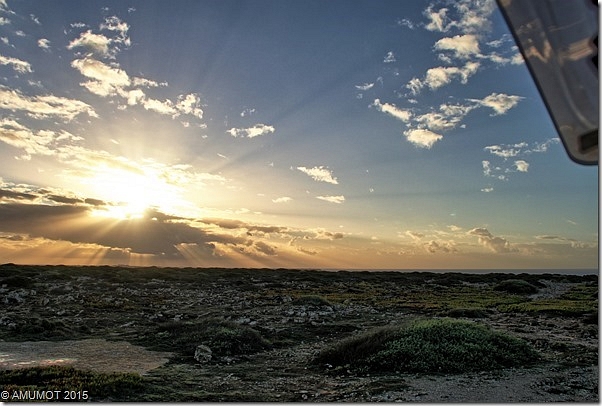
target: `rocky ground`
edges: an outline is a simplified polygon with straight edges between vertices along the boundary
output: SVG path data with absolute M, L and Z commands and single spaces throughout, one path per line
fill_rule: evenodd
M 90 267 L 30 267 L 6 265 L 0 267 L 0 369 L 21 368 L 54 363 L 101 371 L 132 371 L 142 374 L 144 387 L 126 400 L 177 401 L 343 401 L 366 402 L 380 401 L 447 402 L 535 402 L 564 401 L 598 402 L 598 276 L 400 272 L 333 272 L 274 270 L 181 269 Z M 481 323 L 528 341 L 541 355 L 541 362 L 524 368 L 454 374 L 417 374 L 407 373 L 362 375 L 346 369 L 314 364 L 313 359 L 323 349 L 347 337 L 387 325 L 398 324 L 416 317 L 455 317 Z M 514 293 L 496 290 L 501 281 L 521 279 L 537 288 L 531 293 Z M 189 326 L 207 329 L 213 336 L 189 331 Z M 230 348 L 241 332 L 252 335 Z M 258 340 L 258 347 L 245 346 L 249 340 Z M 91 400 L 124 400 L 116 397 Z

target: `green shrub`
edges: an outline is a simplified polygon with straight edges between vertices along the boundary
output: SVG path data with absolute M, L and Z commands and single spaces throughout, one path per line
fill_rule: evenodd
M 471 322 L 448 319 L 418 320 L 407 325 L 381 329 L 344 340 L 321 352 L 313 361 L 318 364 L 329 364 L 335 367 L 347 367 L 360 373 L 409 372 L 434 373 L 457 373 L 515 367 L 531 364 L 539 358 L 534 349 L 523 340 L 492 330 L 485 326 Z
M 79 402 L 106 400 L 127 400 L 130 395 L 141 390 L 143 386 L 143 381 L 139 374 L 131 373 L 105 373 L 77 370 L 72 367 L 58 366 L 50 366 L 0 371 L 0 387 L 10 393 L 20 390 L 25 391 L 61 391 L 61 397 L 63 391 L 87 391 L 88 399 L 79 399 Z
M 530 294 L 537 293 L 538 289 L 537 287 L 526 281 L 519 279 L 508 279 L 497 284 L 494 288 L 494 290 L 499 291 L 515 294 Z
M 229 356 L 253 354 L 271 347 L 271 343 L 262 336 L 258 331 L 246 326 L 242 326 L 232 322 L 214 319 L 210 319 L 192 323 L 180 322 L 170 322 L 159 326 L 156 341 L 150 345 L 155 349 L 166 351 L 176 351 L 186 356 L 192 356 L 197 346 L 201 344 L 207 345 L 215 356 Z

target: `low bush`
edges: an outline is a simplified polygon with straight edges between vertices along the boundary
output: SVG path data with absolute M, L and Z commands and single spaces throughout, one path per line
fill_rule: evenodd
M 105 373 L 77 370 L 72 367 L 58 366 L 50 366 L 0 371 L 0 386 L 3 390 L 13 393 L 20 391 L 60 391 L 60 398 L 50 399 L 60 401 L 71 400 L 79 402 L 108 400 L 125 401 L 134 393 L 144 389 L 143 381 L 139 374 L 131 373 Z M 65 399 L 65 391 L 70 393 L 73 399 Z M 87 399 L 82 398 L 84 391 L 86 392 Z
M 510 279 L 500 282 L 495 286 L 494 285 L 494 290 L 501 291 L 513 294 L 530 294 L 537 293 L 538 288 L 530 283 L 524 280 L 518 279 Z
M 158 327 L 155 342 L 150 345 L 154 349 L 165 351 L 176 351 L 185 356 L 193 356 L 197 346 L 201 344 L 207 345 L 215 356 L 232 356 L 253 354 L 271 347 L 271 343 L 262 336 L 258 331 L 246 326 L 242 326 L 232 322 L 214 319 L 209 319 L 191 323 L 181 322 L 169 322 Z
M 383 328 L 344 340 L 321 352 L 313 361 L 318 365 L 328 364 L 333 367 L 345 367 L 360 373 L 410 372 L 433 373 L 458 373 L 516 367 L 529 365 L 539 359 L 537 352 L 525 341 L 476 323 L 449 319 L 417 320 L 404 326 Z

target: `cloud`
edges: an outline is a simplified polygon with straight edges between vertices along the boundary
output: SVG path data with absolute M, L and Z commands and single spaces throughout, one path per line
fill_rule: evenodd
M 397 20 L 397 24 L 400 26 L 406 27 L 413 30 L 414 29 L 416 28 L 416 24 L 415 24 L 410 20 L 406 18 L 401 19 Z
M 331 232 L 321 228 L 317 229 L 307 230 L 305 232 L 304 240 L 314 239 L 321 240 L 335 240 L 342 239 L 345 237 L 344 233 L 338 232 Z
M 81 33 L 79 37 L 71 41 L 67 47 L 67 49 L 71 50 L 75 48 L 84 48 L 89 51 L 102 57 L 110 57 L 112 54 L 109 47 L 111 40 L 107 37 L 101 34 L 96 34 L 89 30 L 87 32 Z
M 403 133 L 409 141 L 422 148 L 431 148 L 435 143 L 443 138 L 442 132 L 448 131 L 457 127 L 468 113 L 480 107 L 489 107 L 501 112 L 505 112 L 517 104 L 521 97 L 493 93 L 481 100 L 477 99 L 467 99 L 468 103 L 462 104 L 458 103 L 454 104 L 441 104 L 437 111 L 432 111 L 422 114 L 417 115 L 408 109 L 403 109 L 398 107 L 393 104 L 383 103 L 377 98 L 369 107 L 375 107 L 380 111 L 384 112 L 402 121 L 412 127 Z
M 524 173 L 528 172 L 530 165 L 525 159 L 515 159 L 518 158 L 525 158 L 535 153 L 543 153 L 547 152 L 550 146 L 561 143 L 558 138 L 550 138 L 545 141 L 532 143 L 522 142 L 511 144 L 507 144 L 491 145 L 484 147 L 484 151 L 488 152 L 495 157 L 499 158 L 497 165 L 492 165 L 490 161 L 486 160 L 483 161 L 483 174 L 488 177 L 492 177 L 502 180 L 508 180 L 507 174 L 512 173 L 520 172 Z M 509 158 L 515 158 L 512 163 L 507 162 Z
M 508 240 L 501 237 L 497 237 L 491 234 L 487 228 L 474 228 L 468 231 L 469 235 L 477 236 L 479 239 L 479 243 L 488 248 L 492 251 L 498 253 L 505 253 L 516 252 L 519 250 L 513 247 L 512 247 Z
M 529 163 L 523 160 L 518 160 L 514 162 L 514 166 L 515 166 L 517 171 L 522 172 L 528 172 L 529 164 Z
M 492 167 L 491 162 L 486 160 L 482 160 L 483 176 L 496 178 L 500 180 L 507 180 L 507 179 L 506 175 L 502 174 L 498 174 L 503 170 L 498 166 Z
M 345 197 L 341 195 L 337 195 L 339 196 L 316 196 L 316 198 L 322 200 L 332 203 L 340 204 L 344 202 L 345 201 Z
M 203 111 L 200 106 L 201 106 L 200 98 L 197 94 L 191 93 L 193 94 L 180 95 L 176 104 L 175 108 L 179 114 L 183 114 L 195 116 L 199 119 L 203 119 Z M 269 131 L 269 129 L 263 128 L 264 131 Z M 274 132 L 273 127 L 271 127 L 271 132 Z
M 512 95 L 493 93 L 481 100 L 472 100 L 484 106 L 489 107 L 493 109 L 496 115 L 500 115 L 505 114 L 509 110 L 518 104 L 520 100 L 524 99 L 524 97 Z
M 76 69 L 84 76 L 92 80 L 80 84 L 93 93 L 101 97 L 118 96 L 126 100 L 128 105 L 141 105 L 146 109 L 164 115 L 168 115 L 175 119 L 181 115 L 190 115 L 200 119 L 204 118 L 199 95 L 193 93 L 179 96 L 175 103 L 168 99 L 164 100 L 159 100 L 148 97 L 140 87 L 151 87 L 166 86 L 155 81 L 137 77 L 132 78 L 115 64 L 110 65 L 89 57 L 72 60 L 71 66 Z
M 408 110 L 401 109 L 393 104 L 385 103 L 381 103 L 380 99 L 375 99 L 371 106 L 376 107 L 380 111 L 388 114 L 404 122 L 408 122 L 412 116 L 412 112 Z
M 476 73 L 480 65 L 478 62 L 468 62 L 462 67 L 439 67 L 428 69 L 423 83 L 432 90 L 435 90 L 450 83 L 453 79 L 459 79 L 462 84 L 466 84 L 469 77 Z
M 39 47 L 46 50 L 48 50 L 50 47 L 50 42 L 49 40 L 45 38 L 42 38 L 37 41 L 38 48 Z
M 79 37 L 71 41 L 66 49 L 72 50 L 78 48 L 82 48 L 100 57 L 113 59 L 120 50 L 118 46 L 123 45 L 127 47 L 131 46 L 131 41 L 127 35 L 130 26 L 115 16 L 105 18 L 104 22 L 100 26 L 101 30 L 109 31 L 116 34 L 114 37 L 110 38 L 102 34 L 93 33 L 90 29 L 80 34 Z M 72 28 L 82 28 L 86 25 L 78 24 L 72 24 Z
M 389 51 L 385 57 L 383 61 L 385 63 L 389 63 L 396 62 L 396 59 L 394 53 L 391 51 Z
M 370 89 L 374 87 L 375 83 L 365 83 L 362 85 L 355 85 L 355 86 L 358 90 L 365 91 Z
M 435 143 L 443 138 L 443 136 L 426 129 L 411 129 L 402 133 L 406 136 L 407 140 L 419 147 L 424 148 L 430 149 Z
M 249 116 L 255 113 L 256 109 L 254 108 L 245 108 L 240 114 L 241 117 L 244 117 Z
M 0 85 L 0 109 L 15 111 L 25 111 L 30 117 L 37 118 L 47 118 L 51 117 L 60 118 L 70 121 L 80 114 L 86 114 L 91 117 L 99 117 L 92 107 L 82 101 L 49 95 L 29 96 L 23 95 L 19 90 L 12 90 Z
M 240 137 L 253 138 L 259 136 L 270 134 L 275 132 L 275 128 L 273 126 L 260 123 L 248 128 L 232 128 L 226 132 L 235 137 Z
M 516 156 L 522 153 L 529 145 L 525 142 L 514 144 L 507 144 L 486 146 L 484 149 L 492 154 L 505 159 Z
M 452 129 L 456 127 L 466 115 L 476 107 L 475 105 L 459 105 L 443 104 L 439 106 L 439 112 L 432 112 L 423 114 L 415 117 L 414 121 L 423 125 L 433 131 L 444 131 Z
M 494 188 L 492 187 L 485 187 L 487 188 L 482 188 L 481 191 L 485 193 L 489 193 L 494 191 Z
M 27 155 L 21 159 L 27 159 L 32 155 L 52 155 L 56 152 L 54 148 L 61 142 L 66 141 L 78 141 L 83 138 L 74 136 L 66 131 L 56 132 L 48 130 L 40 130 L 35 133 L 31 130 L 14 120 L 5 118 L 0 120 L 0 141 L 12 146 L 23 150 Z
M 331 170 L 324 166 L 318 166 L 310 168 L 305 167 L 301 166 L 302 167 L 297 167 L 298 170 L 306 174 L 316 181 L 320 182 L 324 182 L 334 184 L 338 184 L 338 181 L 336 177 L 333 177 Z
M 104 22 L 100 26 L 100 30 L 107 30 L 119 33 L 118 34 L 118 37 L 112 40 L 112 42 L 122 43 L 128 46 L 130 45 L 130 40 L 127 34 L 129 29 L 129 25 L 125 22 L 115 16 L 105 18 Z
M 452 51 L 454 56 L 455 57 L 461 59 L 467 59 L 480 53 L 478 38 L 473 34 L 467 34 L 465 35 L 459 35 L 452 37 L 443 38 L 437 41 L 434 46 L 434 50 L 445 51 Z
M 462 67 L 457 67 L 453 66 L 445 67 L 437 67 L 429 69 L 427 71 L 424 79 L 413 78 L 406 84 L 406 88 L 409 89 L 412 95 L 417 95 L 426 86 L 432 90 L 436 90 L 441 87 L 446 85 L 457 79 L 463 84 L 467 83 L 469 77 L 475 74 L 478 70 L 480 66 L 480 62 L 469 61 Z
M 458 252 L 454 245 L 454 243 L 449 241 L 445 242 L 431 240 L 423 245 L 426 251 L 433 254 L 439 252 L 447 253 Z
M 420 240 L 425 237 L 425 234 L 423 233 L 412 231 L 409 230 L 405 232 L 405 236 L 406 235 L 410 237 L 414 240 Z
M 282 196 L 284 197 L 281 197 L 273 199 L 272 200 L 273 203 L 287 203 L 293 200 L 293 199 L 287 196 Z
M 118 68 L 110 66 L 100 61 L 90 58 L 77 59 L 72 61 L 71 66 L 76 69 L 84 76 L 94 80 L 87 82 L 81 84 L 89 90 L 89 91 L 100 96 L 104 96 L 115 95 L 124 91 L 123 89 L 130 84 L 130 79 L 126 72 Z
M 496 7 L 494 0 L 457 0 L 457 1 L 444 3 L 450 5 L 454 8 L 443 7 L 435 10 L 435 4 L 431 4 L 423 13 L 429 22 L 424 26 L 427 30 L 439 32 L 447 32 L 453 29 L 457 30 L 463 33 L 476 33 L 486 31 L 490 28 L 490 17 Z
M 16 58 L 0 55 L 0 64 L 5 66 L 10 65 L 16 72 L 21 73 L 32 73 L 31 65 L 27 62 Z
M 426 24 L 425 28 L 430 31 L 434 31 L 445 32 L 448 30 L 449 19 L 447 16 L 448 8 L 442 8 L 438 10 L 434 11 L 433 5 L 430 5 L 423 13 L 428 20 L 428 24 Z

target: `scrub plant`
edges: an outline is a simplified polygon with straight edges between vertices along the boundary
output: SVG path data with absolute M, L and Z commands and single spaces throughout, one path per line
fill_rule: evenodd
M 381 328 L 337 343 L 318 354 L 314 361 L 317 364 L 346 368 L 361 373 L 389 373 L 393 372 L 408 373 L 459 373 L 526 366 L 531 364 L 539 359 L 538 353 L 526 342 L 520 339 L 473 322 L 445 318 L 417 320 L 403 326 Z

